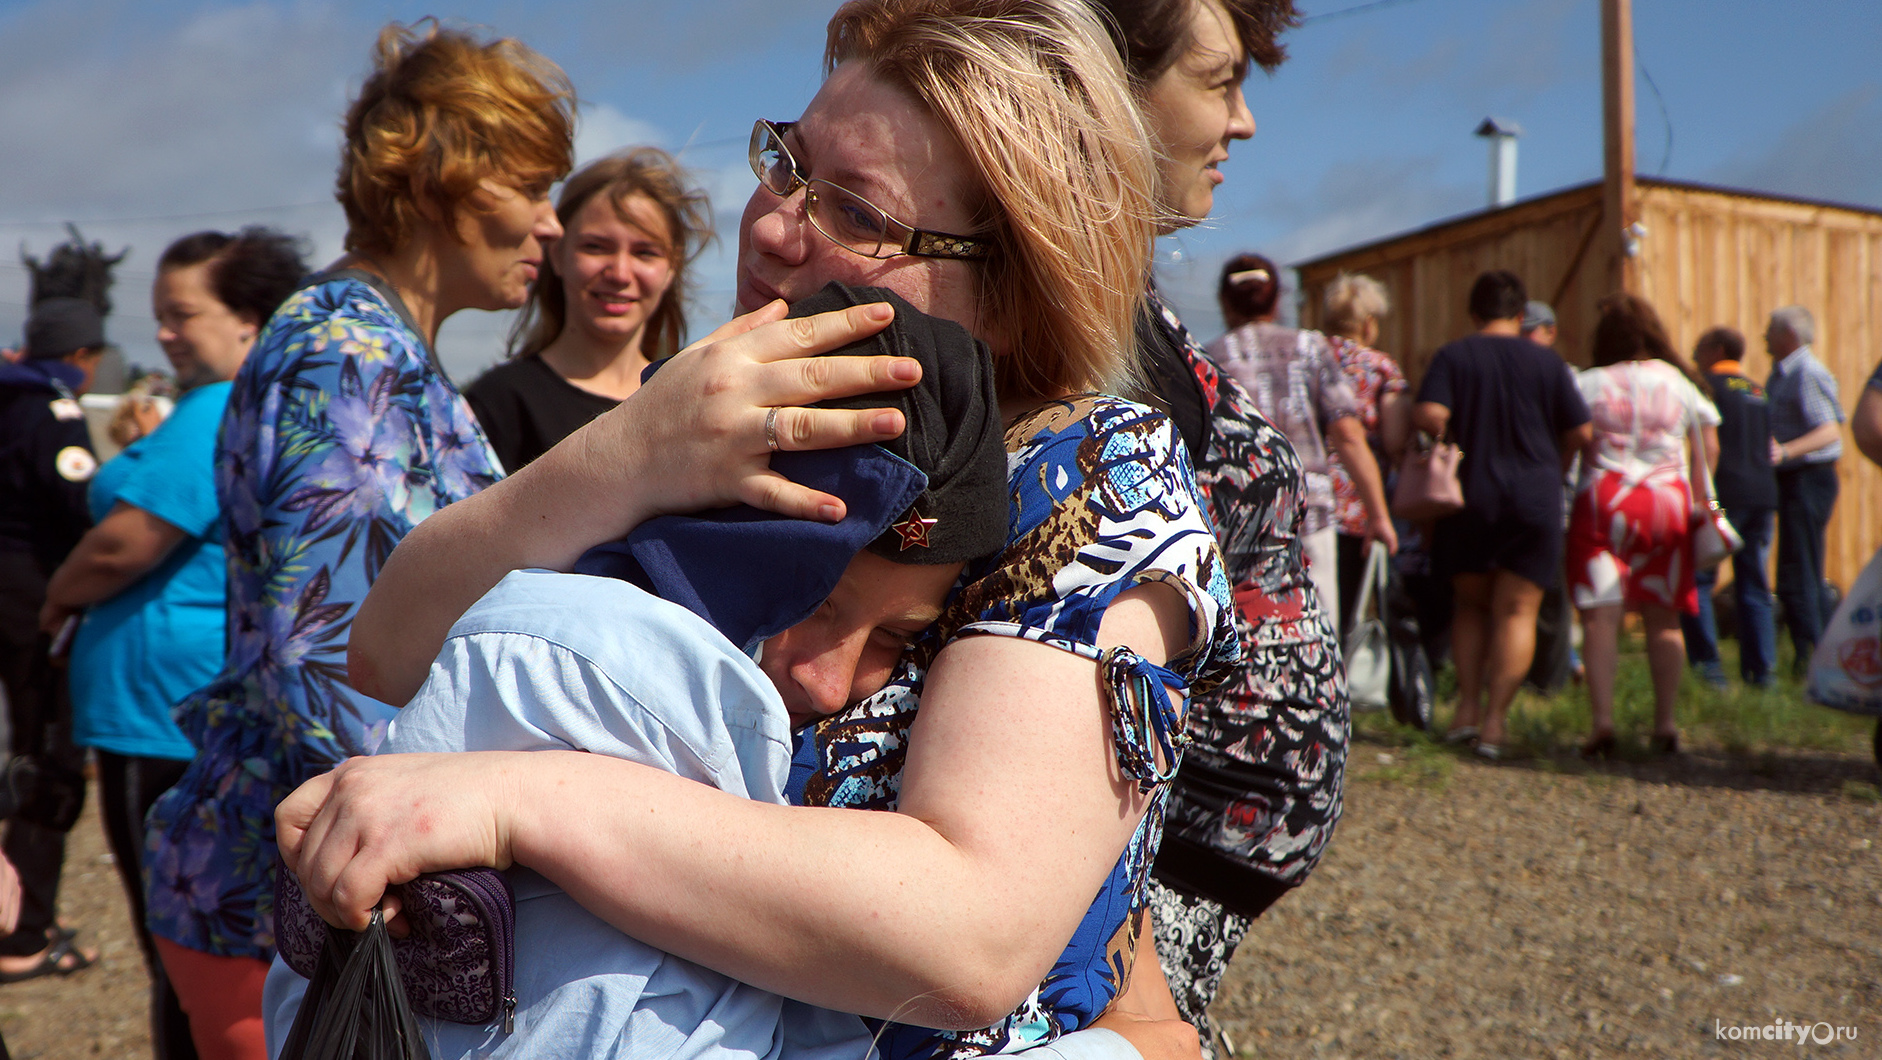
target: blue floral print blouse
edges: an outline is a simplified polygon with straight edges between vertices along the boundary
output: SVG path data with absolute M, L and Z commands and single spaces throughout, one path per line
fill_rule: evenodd
M 301 783 L 379 745 L 394 709 L 348 687 L 345 654 L 349 624 L 388 555 L 403 536 L 436 509 L 471 495 L 501 477 L 500 465 L 473 416 L 390 290 L 370 275 L 350 270 L 317 277 L 287 300 L 269 321 L 234 381 L 216 449 L 216 489 L 228 520 L 227 659 L 218 677 L 175 707 L 176 720 L 199 753 L 181 780 L 158 800 L 147 819 L 146 889 L 149 927 L 156 935 L 205 953 L 269 959 L 273 953 L 274 807 Z
M 1090 1025 L 1126 987 L 1145 913 L 1145 887 L 1160 839 L 1169 782 L 1184 739 L 1180 705 L 1144 692 L 1144 680 L 1198 694 L 1223 681 L 1239 658 L 1228 577 L 1188 460 L 1172 424 L 1162 413 L 1112 396 L 1086 396 L 1049 404 L 1015 424 L 1007 433 L 1011 519 L 1005 551 L 958 592 L 938 623 L 882 691 L 821 722 L 800 736 L 787 795 L 798 804 L 893 810 L 897 804 L 908 733 L 918 709 L 926 665 L 946 642 L 972 634 L 1027 638 L 1090 658 L 1099 665 L 1109 696 L 1120 767 L 1155 799 L 1050 974 L 1018 1010 L 988 1029 L 959 1033 L 897 1024 L 880 1025 L 879 1050 L 883 1060 L 947 1057 L 957 1060 L 1026 1048 Z M 1105 610 L 1120 593 L 1147 581 L 1171 584 L 1189 602 L 1191 645 L 1165 669 L 1138 658 L 1127 649 L 1101 651 L 1094 643 Z

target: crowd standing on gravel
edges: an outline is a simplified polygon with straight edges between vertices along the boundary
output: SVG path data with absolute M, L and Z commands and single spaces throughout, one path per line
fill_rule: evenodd
M 1208 1011 L 1229 960 L 1263 913 L 1311 875 L 1339 822 L 1351 725 L 1346 646 L 1373 658 L 1361 601 L 1400 584 L 1417 611 L 1400 632 L 1457 671 L 1457 704 L 1440 739 L 1500 761 L 1518 687 L 1575 669 L 1589 687 L 1588 758 L 1616 755 L 1615 682 L 1625 613 L 1641 614 L 1655 691 L 1650 754 L 1681 754 L 1674 700 L 1685 667 L 1722 690 L 1712 564 L 1729 558 L 1741 680 L 1769 686 L 1777 664 L 1768 556 L 1801 673 L 1826 639 L 1824 552 L 1846 417 L 1862 454 L 1882 464 L 1882 365 L 1847 418 L 1805 306 L 1772 307 L 1763 339 L 1775 365 L 1762 387 L 1744 374 L 1742 335 L 1713 327 L 1687 359 L 1644 298 L 1606 298 L 1588 351 L 1556 351 L 1557 317 L 1510 270 L 1485 271 L 1468 295 L 1474 331 L 1440 347 L 1414 383 L 1377 341 L 1391 302 L 1372 277 L 1343 274 L 1326 291 L 1326 333 L 1280 324 L 1282 270 L 1250 252 L 1222 270 L 1223 337 L 1204 346 L 1148 282 L 1151 239 L 1208 219 L 1231 145 L 1254 134 L 1241 79 L 1283 63 L 1292 0 L 851 0 L 831 20 L 826 82 L 800 121 L 757 121 L 749 156 L 758 185 L 739 225 L 739 317 L 687 346 L 688 265 L 713 235 L 706 196 L 664 151 L 628 148 L 571 175 L 574 91 L 559 68 L 518 41 L 438 26 L 388 27 L 348 114 L 336 195 L 347 213 L 346 255 L 310 275 L 294 237 L 265 229 L 182 235 L 162 255 L 150 297 L 176 400 L 128 399 L 111 434 L 124 450 L 102 463 L 81 402 L 104 355 L 111 258 L 75 239 L 38 264 L 24 344 L 0 362 L 0 669 L 10 735 L 0 887 L 0 983 L 79 975 L 99 958 L 56 914 L 61 861 L 92 770 L 147 970 L 155 1055 L 253 1060 L 293 1049 L 305 981 L 277 957 L 278 866 L 328 922 L 358 929 L 415 874 L 514 865 L 498 902 L 528 940 L 558 908 L 599 956 L 520 951 L 497 1017 L 428 1036 L 451 1057 L 492 1047 L 600 1056 L 756 1058 L 779 1033 L 796 1054 L 873 1048 L 896 1059 L 1020 1050 L 1110 1060 L 1213 1058 L 1228 1045 Z M 433 346 L 455 311 L 524 307 L 509 359 L 458 393 Z M 608 660 L 616 625 L 685 654 L 677 705 L 637 702 Z M 464 751 L 553 700 L 568 707 L 541 756 Z M 445 757 L 373 754 L 431 745 L 395 728 L 406 703 L 462 708 Z M 663 991 L 737 1006 L 755 1023 L 709 1042 L 707 1014 L 647 1002 Z M 972 411 L 997 473 L 980 477 L 952 451 Z M 871 475 L 905 482 L 859 538 Z M 671 736 L 696 715 L 723 737 L 718 758 Z M 934 361 L 932 324 L 988 370 Z M 731 719 L 731 674 L 749 698 L 758 750 Z M 1392 697 L 1428 697 L 1395 654 Z M 1731 530 L 1718 556 L 1695 554 L 1715 519 Z M 628 716 L 640 727 L 624 745 L 593 735 Z M 574 988 L 608 1018 L 567 1019 Z M 978 524 L 993 528 L 984 549 L 948 544 Z M 787 306 L 815 297 L 823 312 L 786 322 Z

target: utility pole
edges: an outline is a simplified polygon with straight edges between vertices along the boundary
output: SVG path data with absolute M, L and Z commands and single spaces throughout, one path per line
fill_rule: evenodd
M 1639 229 L 1635 180 L 1635 104 L 1633 75 L 1634 59 L 1631 0 L 1602 0 L 1603 88 L 1605 157 L 1602 229 L 1611 264 L 1610 275 L 1624 292 L 1639 293 L 1638 255 L 1644 230 Z

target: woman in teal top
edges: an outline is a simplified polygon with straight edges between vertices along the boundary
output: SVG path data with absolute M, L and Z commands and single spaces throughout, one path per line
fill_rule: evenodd
M 99 469 L 87 495 L 94 525 L 51 579 L 41 624 L 51 632 L 84 611 L 72 648 L 70 670 L 75 742 L 97 751 L 103 821 L 152 979 L 152 1038 L 158 1058 L 195 1057 L 187 1021 L 145 931 L 142 876 L 144 816 L 157 797 L 177 781 L 196 752 L 170 715 L 174 704 L 209 681 L 221 669 L 225 643 L 226 567 L 224 523 L 214 484 L 214 446 L 233 378 L 261 327 L 306 271 L 293 239 L 264 228 L 249 228 L 236 235 L 205 231 L 176 240 L 161 257 L 152 296 L 158 339 L 184 390 L 168 420 Z

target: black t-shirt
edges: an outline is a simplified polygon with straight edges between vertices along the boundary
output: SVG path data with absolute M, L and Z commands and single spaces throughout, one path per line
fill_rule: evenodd
M 1719 462 L 1714 475 L 1716 498 L 1726 508 L 1775 508 L 1778 501 L 1777 482 L 1769 451 L 1772 437 L 1769 411 L 1763 387 L 1740 374 L 1710 373 L 1706 376 L 1721 422 L 1717 429 L 1720 448 Z
M 516 471 L 583 426 L 618 404 L 616 400 L 584 390 L 566 381 L 536 355 L 515 358 L 491 368 L 462 391 L 507 473 Z
M 1440 347 L 1424 377 L 1416 400 L 1444 405 L 1450 410 L 1449 435 L 1464 451 L 1460 475 L 1467 508 L 1490 522 L 1505 518 L 1559 521 L 1562 485 L 1559 434 L 1588 422 L 1591 417 L 1570 369 L 1552 350 L 1519 337 L 1477 334 Z

